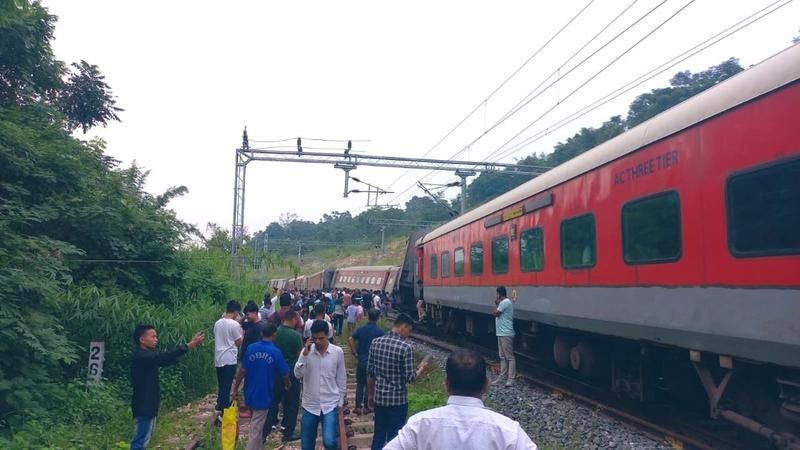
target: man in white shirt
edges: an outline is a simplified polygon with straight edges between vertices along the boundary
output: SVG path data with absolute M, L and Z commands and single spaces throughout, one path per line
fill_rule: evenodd
M 213 329 L 215 349 L 215 364 L 218 382 L 218 396 L 215 409 L 220 412 L 229 407 L 231 389 L 237 366 L 238 349 L 243 340 L 243 332 L 240 323 L 236 321 L 242 308 L 238 301 L 232 300 L 226 304 L 226 311 L 222 318 L 216 322 Z
M 374 293 L 372 301 L 372 307 L 376 309 L 380 310 L 381 296 L 380 298 L 379 291 L 375 290 Z
M 301 429 L 301 449 L 306 450 L 314 450 L 316 441 L 318 425 L 322 424 L 322 437 L 323 445 L 326 450 L 336 450 L 337 446 L 338 409 L 342 407 L 346 393 L 346 372 L 344 354 L 341 348 L 328 342 L 329 324 L 323 320 L 314 320 L 311 329 L 311 337 L 306 343 L 294 368 L 295 378 L 302 379 L 303 385 Z
M 328 335 L 329 339 L 333 339 L 334 335 L 334 331 L 331 325 L 330 317 L 325 314 L 325 309 L 322 304 L 318 304 L 314 306 L 313 315 L 313 319 L 307 320 L 304 326 L 303 338 L 308 340 L 311 336 L 311 328 L 313 324 L 314 320 L 322 320 L 326 321 L 329 325 L 329 333 Z
M 463 450 L 534 450 L 538 449 L 518 423 L 485 407 L 481 399 L 489 389 L 485 361 L 476 352 L 468 350 L 456 350 L 449 357 L 446 363 L 446 378 L 445 383 L 449 394 L 448 405 L 421 412 L 411 417 L 396 437 L 385 446 L 383 450 L 436 450 L 448 448 Z

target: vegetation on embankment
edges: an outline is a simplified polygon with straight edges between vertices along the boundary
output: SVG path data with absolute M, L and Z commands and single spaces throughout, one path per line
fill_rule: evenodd
M 131 438 L 133 427 L 130 409 L 129 363 L 133 348 L 132 335 L 135 325 L 146 322 L 157 327 L 160 348 L 170 348 L 189 339 L 198 330 L 210 331 L 228 298 L 260 298 L 264 291 L 255 268 L 240 269 L 237 280 L 229 277 L 227 253 L 191 244 L 201 238 L 194 228 L 178 219 L 167 206 L 171 199 L 187 192 L 180 186 L 156 196 L 144 191 L 146 173 L 134 166 L 125 168 L 104 153 L 104 142 L 77 140 L 71 132 L 115 120 L 118 107 L 97 68 L 84 62 L 71 67 L 55 58 L 50 46 L 55 19 L 38 3 L 0 0 L 0 224 L 0 414 L 0 448 L 108 448 Z M 162 411 L 213 390 L 214 386 L 213 343 L 209 340 L 185 356 L 178 365 L 161 370 Z M 96 339 L 105 341 L 103 381 L 86 388 L 89 341 Z M 280 259 L 270 254 L 266 262 L 278 266 Z

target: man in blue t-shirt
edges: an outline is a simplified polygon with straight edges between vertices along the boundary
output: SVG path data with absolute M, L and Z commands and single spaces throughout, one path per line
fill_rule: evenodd
M 363 408 L 366 395 L 367 383 L 367 366 L 370 347 L 373 340 L 385 334 L 383 330 L 376 323 L 380 315 L 380 310 L 374 308 L 370 308 L 367 314 L 369 322 L 356 330 L 349 339 L 348 343 L 351 351 L 358 361 L 356 373 L 356 405 L 354 412 L 359 415 L 363 413 L 367 414 L 370 412 L 368 408 Z M 358 343 L 356 352 L 355 343 Z
M 243 378 L 245 380 L 244 395 L 246 405 L 252 409 L 252 415 L 248 440 L 246 450 L 262 449 L 264 441 L 262 434 L 263 426 L 272 403 L 273 390 L 278 373 L 282 376 L 285 389 L 289 389 L 291 384 L 288 374 L 288 367 L 282 353 L 273 343 L 277 329 L 275 325 L 270 322 L 262 326 L 262 340 L 249 345 L 242 361 L 242 365 L 236 377 L 232 399 L 237 401 L 239 388 Z

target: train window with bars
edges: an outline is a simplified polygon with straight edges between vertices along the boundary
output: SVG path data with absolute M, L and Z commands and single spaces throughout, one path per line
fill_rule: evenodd
M 622 206 L 622 233 L 623 259 L 628 264 L 642 264 L 672 262 L 680 259 L 682 246 L 681 231 L 680 203 L 678 192 L 671 191 L 632 201 Z
M 520 268 L 522 272 L 542 271 L 544 264 L 544 255 L 543 232 L 542 227 L 531 228 L 533 229 L 524 230 L 520 235 L 519 243 L 520 247 Z
M 437 278 L 438 266 L 437 254 L 432 254 L 430 260 L 430 274 L 431 278 Z
M 449 277 L 450 261 L 450 253 L 448 252 L 443 252 L 441 255 L 441 278 L 445 278 Z
M 492 272 L 495 274 L 502 274 L 508 272 L 509 260 L 509 246 L 508 239 L 505 235 L 492 240 L 491 253 L 491 258 Z
M 457 277 L 462 277 L 464 274 L 465 259 L 464 250 L 463 246 L 458 248 L 454 250 L 454 275 Z
M 596 240 L 595 219 L 593 214 L 587 214 L 580 216 L 562 221 L 560 226 L 561 258 L 562 267 L 568 269 L 593 267 L 596 263 Z
M 482 275 L 484 267 L 483 248 L 482 243 L 478 242 L 471 245 L 470 252 L 470 272 L 472 276 Z
M 726 183 L 728 245 L 732 254 L 737 257 L 752 257 L 778 255 L 800 254 L 800 233 L 797 226 L 800 221 L 800 158 L 794 158 L 731 176 Z

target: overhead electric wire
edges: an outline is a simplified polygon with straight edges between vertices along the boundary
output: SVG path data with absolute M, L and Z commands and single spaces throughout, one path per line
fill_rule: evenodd
M 455 158 L 490 132 L 551 88 L 590 59 L 596 55 L 662 6 L 669 0 L 663 0 L 614 36 L 563 74 L 559 74 L 557 78 L 531 98 L 530 96 L 546 81 L 553 75 L 551 75 L 525 96 L 525 99 L 512 108 L 500 119 L 463 148 L 454 154 Z M 570 60 L 579 53 L 577 52 L 567 59 Z M 564 67 L 565 63 L 559 67 Z M 592 41 L 590 40 L 586 45 Z
M 522 103 L 526 101 L 528 97 L 538 90 L 545 82 L 555 75 L 561 78 L 560 69 L 567 65 L 574 58 L 610 27 L 631 8 L 640 0 L 634 0 L 599 31 L 570 56 L 555 70 L 513 107 L 497 122 L 503 121 L 513 114 Z M 571 71 L 575 69 L 588 59 L 613 41 L 615 37 L 601 47 L 591 55 L 569 70 Z M 624 30 L 620 35 L 635 25 L 637 21 Z M 650 12 L 653 11 L 664 3 L 663 1 Z M 646 15 L 639 20 L 643 19 Z
M 611 66 L 635 48 L 696 1 L 697 0 L 690 0 L 684 5 L 640 39 L 616 57 L 609 63 L 573 90 L 566 96 L 562 100 L 566 100 L 575 94 L 601 74 Z M 519 136 L 560 105 L 561 101 L 559 101 L 527 125 L 490 154 L 486 156 L 485 161 L 491 158 L 499 152 L 507 145 Z
M 474 109 L 470 112 L 429 149 L 419 158 L 424 158 L 434 150 L 457 129 L 486 103 L 492 97 L 503 87 L 540 53 L 585 11 L 596 0 L 590 0 L 587 4 L 554 34 L 532 54 L 513 72 L 482 101 L 477 104 Z M 388 186 L 389 188 L 394 185 L 397 181 L 401 180 L 409 170 L 407 169 Z
M 532 93 L 539 89 L 543 84 L 553 76 L 553 73 L 547 77 L 535 88 L 513 107 L 500 119 L 488 129 L 484 130 L 480 135 L 468 144 L 450 156 L 448 159 L 456 158 L 478 141 L 506 120 L 523 108 L 532 101 L 557 83 L 620 37 L 655 11 L 669 0 L 663 0 L 643 15 L 634 21 L 581 61 L 564 74 L 559 74 L 558 78 L 532 98 L 528 99 Z M 631 8 L 639 1 L 635 0 L 627 6 L 607 24 L 561 64 L 559 68 L 567 64 L 611 26 Z M 392 202 L 397 200 L 416 185 L 410 185 L 391 200 Z M 426 181 L 435 171 L 431 170 L 418 181 Z M 553 72 L 558 73 L 559 69 Z M 482 161 L 487 161 L 487 157 Z
M 529 144 L 537 141 L 553 132 L 602 106 L 679 64 L 762 19 L 795 0 L 778 0 L 772 3 L 699 43 L 687 50 L 603 96 L 577 111 L 559 120 L 506 150 L 497 159 L 502 160 Z M 754 19 L 752 18 L 782 2 L 782 4 Z

